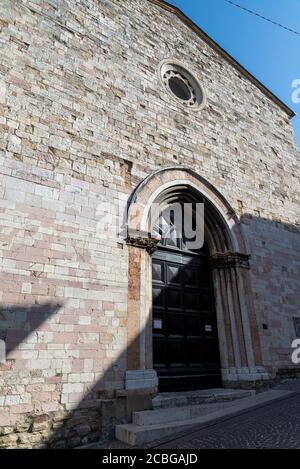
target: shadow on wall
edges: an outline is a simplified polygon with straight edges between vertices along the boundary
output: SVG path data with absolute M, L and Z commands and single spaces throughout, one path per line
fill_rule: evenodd
M 127 356 L 139 347 L 140 338 L 136 337 L 105 372 L 98 382 L 85 385 L 85 397 L 77 390 L 79 383 L 68 382 L 68 376 L 61 374 L 48 381 L 56 384 L 60 395 L 64 396 L 63 387 L 67 386 L 68 403 L 71 409 L 50 413 L 25 414 L 19 423 L 6 434 L 0 436 L 0 447 L 24 447 L 71 448 L 99 440 L 112 437 L 115 423 L 129 422 L 133 410 L 141 410 L 151 407 L 151 395 L 125 395 L 124 389 L 116 390 L 107 388 L 107 383 L 123 379 Z M 283 356 L 287 361 L 291 350 L 287 346 L 295 337 L 293 330 L 293 316 L 299 316 L 300 296 L 299 292 L 300 266 L 300 227 L 245 215 L 241 219 L 252 255 L 251 268 L 255 306 L 260 333 L 264 334 L 271 357 Z M 0 312 L 0 338 L 6 341 L 8 354 L 18 353 L 18 345 L 26 341 L 42 324 L 59 311 L 63 304 L 48 303 L 43 305 L 1 307 Z M 282 344 L 273 342 L 272 328 L 277 328 L 275 335 L 277 341 L 279 336 Z M 79 344 L 79 350 L 89 350 L 89 344 Z M 268 330 L 262 330 L 262 323 L 268 324 Z M 257 282 L 263 282 L 264 290 Z M 65 402 L 61 401 L 62 407 L 65 407 Z M 148 324 L 146 328 L 153 326 Z M 11 369 L 15 369 L 13 363 Z
M 70 409 L 48 414 L 39 412 L 35 415 L 28 415 L 17 425 L 15 434 L 10 438 L 9 434 L 0 438 L 0 448 L 11 444 L 20 448 L 36 447 L 55 448 L 71 448 L 103 439 L 113 438 L 115 424 L 129 422 L 132 416 L 132 412 L 151 408 L 152 395 L 148 393 L 133 394 L 123 389 L 107 389 L 107 384 L 119 380 L 121 373 L 124 387 L 124 372 L 128 356 L 135 355 L 140 346 L 140 336 L 138 336 L 118 357 L 111 366 L 96 383 L 86 384 L 84 397 L 78 390 L 82 383 L 71 380 L 75 373 L 67 374 L 62 373 L 48 380 L 42 375 L 43 370 L 37 370 L 41 374 L 35 376 L 45 380 L 45 384 L 56 382 L 60 395 L 62 407 L 66 406 Z M 43 323 L 60 309 L 63 305 L 46 304 L 39 306 L 30 306 L 26 307 L 12 306 L 2 309 L 1 316 L 5 321 L 0 321 L 2 334 L 6 338 L 8 348 L 13 359 L 21 356 L 22 352 L 17 350 L 19 344 L 25 341 L 29 335 L 34 334 Z M 164 289 L 160 289 L 159 294 L 155 296 L 155 311 L 163 314 L 159 305 L 165 304 Z M 179 285 L 183 283 L 182 272 L 173 274 L 172 284 Z M 172 358 L 169 352 L 165 347 L 165 359 L 166 370 Z M 89 345 L 78 344 L 78 350 L 87 352 Z M 192 265 L 186 264 L 186 268 L 196 269 L 194 259 Z M 150 319 L 144 330 L 149 330 L 152 324 Z M 207 360 L 207 353 L 202 350 L 203 359 Z M 210 303 L 211 313 L 214 313 L 212 305 Z M 215 317 L 210 320 L 215 323 Z M 47 353 L 47 343 L 44 349 Z M 197 335 L 194 330 L 194 339 Z M 196 343 L 200 343 L 200 337 Z M 190 372 L 185 370 L 185 374 Z
M 122 373 L 124 383 L 124 366 L 128 354 L 139 347 L 139 337 L 137 337 L 103 374 L 97 382 L 84 384 L 84 395 L 76 389 L 82 384 L 68 379 L 68 374 L 58 373 L 53 377 L 44 377 L 44 370 L 29 370 L 36 384 L 28 383 L 31 388 L 43 388 L 49 384 L 55 384 L 59 401 L 61 405 L 61 410 L 53 412 L 43 412 L 38 410 L 23 415 L 18 418 L 15 425 L 9 427 L 6 423 L 5 432 L 1 432 L 3 412 L 0 413 L 0 448 L 51 448 L 55 449 L 72 448 L 103 439 L 111 439 L 114 435 L 114 427 L 116 423 L 125 423 L 130 420 L 133 410 L 142 410 L 150 408 L 151 396 L 142 394 L 137 396 L 125 395 L 124 390 L 118 390 L 107 388 L 107 384 L 119 379 Z M 5 317 L 5 324 L 7 324 L 8 311 L 11 318 L 23 313 L 26 309 L 31 322 L 22 322 L 27 332 L 16 330 L 13 324 L 10 329 L 4 328 L 4 322 L 0 320 L 1 335 L 12 341 L 7 342 L 11 357 L 20 357 L 23 350 L 19 352 L 17 338 L 22 342 L 31 334 L 35 332 L 34 326 L 39 327 L 47 318 L 59 311 L 59 306 L 47 304 L 37 308 L 36 306 L 23 308 L 18 306 L 0 309 L 0 318 Z M 13 364 L 18 364 L 19 358 L 8 358 L 7 362 L 0 365 L 0 372 L 4 371 L 3 377 L 8 379 L 0 395 L 10 396 L 10 374 L 6 375 L 5 371 L 14 373 L 12 388 L 22 384 L 22 376 L 18 377 L 22 371 L 19 367 L 15 369 Z M 90 346 L 81 344 L 77 348 L 84 351 L 85 356 Z M 38 312 L 41 316 L 39 321 L 36 316 Z
M 39 331 L 41 326 L 51 317 L 57 313 L 64 305 L 61 303 L 48 303 L 40 305 L 38 304 L 32 305 L 9 305 L 0 307 L 0 340 L 4 340 L 6 347 L 6 355 L 8 359 L 14 358 L 13 353 L 18 347 L 22 343 L 29 339 L 29 335 Z M 38 342 L 37 338 L 33 341 Z

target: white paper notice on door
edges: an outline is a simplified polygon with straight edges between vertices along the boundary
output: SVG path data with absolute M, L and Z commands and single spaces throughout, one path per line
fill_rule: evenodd
M 160 329 L 164 328 L 162 326 L 162 320 L 160 319 L 154 319 L 153 324 L 154 329 Z

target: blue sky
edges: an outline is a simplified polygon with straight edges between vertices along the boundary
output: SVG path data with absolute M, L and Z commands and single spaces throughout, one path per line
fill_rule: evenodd
M 299 148 L 300 148 L 300 104 L 292 103 L 292 82 L 296 79 L 300 80 L 300 35 L 295 35 L 229 4 L 224 0 L 169 0 L 169 2 L 177 6 L 227 51 L 246 68 L 298 114 L 293 120 Z M 237 4 L 250 9 L 290 28 L 300 32 L 300 0 L 232 0 Z

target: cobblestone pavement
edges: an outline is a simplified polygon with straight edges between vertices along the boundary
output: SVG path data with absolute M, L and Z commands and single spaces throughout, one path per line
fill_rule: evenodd
M 170 441 L 152 446 L 152 448 L 163 449 L 213 449 L 262 448 L 300 449 L 300 392 L 300 381 L 292 383 L 281 384 L 277 389 L 285 389 L 294 391 L 298 393 L 282 399 L 222 420 L 199 430 L 195 429 L 188 435 L 181 436 Z

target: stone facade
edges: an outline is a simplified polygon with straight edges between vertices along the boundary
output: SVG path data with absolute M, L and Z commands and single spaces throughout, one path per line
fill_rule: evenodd
M 124 0 L 9 1 L 1 1 L 0 114 L 0 219 L 1 284 L 0 337 L 6 343 L 7 359 L 0 366 L 0 443 L 1 447 L 74 446 L 103 437 L 111 430 L 110 423 L 127 419 L 133 407 L 132 394 L 142 380 L 149 392 L 134 397 L 135 405 L 141 408 L 149 404 L 149 395 L 156 390 L 151 365 L 149 335 L 142 333 L 150 326 L 137 315 L 146 299 L 139 292 L 135 282 L 148 261 L 144 250 L 132 243 L 128 245 L 108 228 L 112 221 L 119 222 L 123 216 L 121 207 L 141 181 L 158 170 L 170 167 L 190 168 L 216 188 L 231 206 L 238 218 L 250 258 L 251 297 L 261 354 L 261 364 L 272 379 L 281 368 L 293 368 L 290 357 L 292 341 L 295 337 L 294 318 L 299 316 L 300 241 L 299 232 L 300 176 L 299 157 L 288 111 L 210 44 L 162 2 L 146 0 Z M 201 111 L 183 110 L 161 85 L 157 72 L 160 61 L 171 58 L 180 62 L 197 76 L 207 94 L 207 104 Z M 148 351 L 143 360 L 135 353 L 142 348 Z

